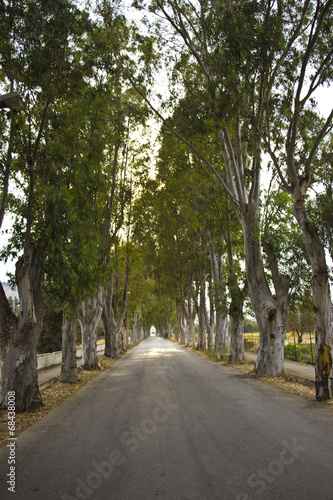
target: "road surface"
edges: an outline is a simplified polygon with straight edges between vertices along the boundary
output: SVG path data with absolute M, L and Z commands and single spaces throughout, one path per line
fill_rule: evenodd
M 332 409 L 288 394 L 264 382 L 243 376 L 231 368 L 214 363 L 167 340 L 151 337 L 129 352 L 69 399 L 0 450 L 0 498 L 26 500 L 150 500 L 157 499 L 180 500 L 243 500 L 254 498 L 265 500 L 333 500 L 332 464 L 333 460 L 333 424 Z M 10 477 L 8 460 L 15 457 L 15 467 Z M 16 493 L 9 491 L 11 478 Z

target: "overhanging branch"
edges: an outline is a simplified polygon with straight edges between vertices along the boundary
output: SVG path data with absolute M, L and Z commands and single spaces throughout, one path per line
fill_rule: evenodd
M 225 192 L 235 206 L 238 207 L 238 200 L 234 196 L 220 175 L 211 163 L 207 160 L 203 154 L 199 151 L 185 138 L 174 129 L 159 112 L 151 103 L 142 91 L 137 87 L 132 78 L 128 76 L 129 80 L 135 89 L 144 100 L 157 117 L 158 117 L 170 132 L 188 146 L 189 149 L 201 160 L 206 164 L 222 186 Z

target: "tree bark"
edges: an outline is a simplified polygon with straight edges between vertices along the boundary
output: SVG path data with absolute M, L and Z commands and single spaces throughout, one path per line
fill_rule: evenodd
M 76 355 L 77 349 L 76 345 L 78 322 L 78 306 L 72 303 L 67 314 L 63 314 L 62 335 L 62 363 L 60 381 L 66 383 L 76 383 L 78 379 L 77 368 L 77 360 Z
M 207 328 L 208 336 L 207 340 L 208 348 L 210 350 L 214 348 L 214 336 L 215 314 L 214 302 L 213 291 L 213 287 L 212 280 L 210 277 L 209 284 L 209 301 L 210 305 L 209 318 L 208 317 L 208 312 L 206 316 Z
M 228 317 L 225 311 L 221 313 L 216 312 L 216 325 L 215 344 L 214 349 L 217 354 L 221 353 L 229 348 L 229 336 Z
M 103 308 L 102 318 L 105 335 L 105 350 L 104 355 L 107 357 L 116 357 L 117 355 L 117 332 L 116 328 L 108 318 L 105 314 L 104 310 L 104 306 Z
M 138 317 L 139 316 L 137 311 L 135 311 L 133 315 L 133 323 L 131 329 L 130 338 L 132 346 L 133 345 L 138 341 L 138 326 L 139 322 Z
M 81 328 L 82 338 L 82 367 L 86 370 L 92 370 L 99 369 L 99 366 L 97 352 L 97 329 L 101 319 L 103 306 L 102 303 L 102 297 L 103 293 L 100 289 L 95 292 L 94 297 L 87 298 L 81 305 L 81 311 L 79 316 L 79 320 Z
M 43 273 L 38 257 L 38 250 L 27 245 L 23 255 L 16 264 L 16 281 L 20 303 L 20 314 L 18 320 L 13 314 L 1 284 L 0 291 L 0 332 L 2 355 L 1 386 L 0 408 L 7 408 L 9 390 L 15 392 L 15 403 L 17 412 L 30 411 L 38 408 L 43 404 L 38 384 L 37 365 L 37 345 L 42 328 L 42 291 Z
M 215 293 L 215 306 L 216 322 L 215 345 L 214 347 L 216 354 L 229 348 L 229 340 L 228 323 L 226 305 L 226 294 L 225 285 L 223 281 L 222 274 L 223 256 L 218 257 L 216 252 L 214 243 L 210 234 L 208 234 L 208 239 L 210 254 L 213 284 Z
M 167 327 L 167 338 L 170 339 L 173 337 L 173 328 L 169 321 L 167 319 L 166 329 Z
M 122 327 L 125 317 L 127 309 L 127 297 L 129 274 L 129 263 L 128 265 L 125 278 L 124 297 L 124 302 L 123 309 L 117 314 L 113 303 L 114 297 L 114 291 L 113 276 L 111 276 L 108 289 L 102 293 L 102 319 L 105 335 L 105 357 L 115 357 L 123 351 L 123 340 Z
M 125 330 L 124 348 L 126 350 L 127 350 L 130 344 L 129 341 L 129 334 L 128 325 L 127 310 L 126 313 L 124 320 Z
M 286 329 L 288 284 L 286 284 L 282 278 L 279 288 L 277 280 L 273 280 L 277 296 L 273 296 L 267 282 L 263 265 L 261 250 L 259 239 L 259 230 L 257 210 L 249 205 L 246 216 L 244 213 L 241 220 L 244 234 L 244 243 L 247 277 L 252 306 L 254 309 L 258 325 L 260 336 L 257 362 L 255 368 L 257 375 L 262 376 L 272 375 L 279 376 L 284 373 L 284 344 Z
M 199 326 L 197 350 L 203 351 L 207 349 L 207 314 L 206 305 L 205 282 L 205 276 L 202 276 L 200 288 L 199 311 L 198 318 L 199 316 Z
M 177 329 L 179 333 L 179 338 L 181 343 L 184 344 L 186 343 L 186 331 L 187 333 L 185 317 L 183 311 L 181 302 L 182 298 L 181 298 L 177 300 L 176 308 L 177 312 Z
M 102 315 L 102 320 L 104 329 L 105 339 L 105 357 L 117 357 L 117 324 L 114 317 L 113 304 L 112 306 L 113 296 L 113 279 L 111 278 L 108 289 L 103 292 Z
M 188 289 L 187 308 L 183 296 L 181 297 L 182 303 L 183 312 L 186 320 L 186 328 L 185 345 L 191 347 L 195 346 L 195 323 L 194 325 L 196 314 L 196 309 L 192 304 L 191 293 L 191 289 L 193 287 L 192 276 L 190 279 L 190 284 L 188 285 Z
M 324 247 L 314 226 L 307 215 L 304 203 L 304 196 L 299 183 L 296 183 L 293 194 L 294 198 L 294 215 L 302 231 L 304 240 L 311 264 L 312 272 L 312 295 L 315 314 L 316 332 L 316 365 L 315 369 L 316 381 L 316 397 L 318 401 L 330 399 L 333 395 L 333 371 L 332 367 L 333 349 L 332 320 L 332 305 L 330 295 L 329 275 L 326 260 Z
M 238 283 L 238 279 L 235 273 L 232 239 L 231 231 L 230 230 L 226 233 L 225 237 L 227 245 L 228 265 L 228 282 L 231 301 L 229 309 L 230 323 L 230 349 L 229 362 L 232 364 L 244 362 L 244 336 L 243 313 L 243 307 L 245 295 L 245 288 L 241 290 Z
M 196 314 L 194 310 L 189 316 L 189 320 L 187 323 L 187 329 L 186 346 L 191 347 L 193 347 L 195 344 L 195 320 Z
M 238 310 L 235 310 L 235 305 L 232 303 L 230 307 L 230 346 L 229 363 L 233 364 L 244 363 L 244 334 L 243 311 L 243 303 L 238 300 Z
M 131 330 L 131 340 L 132 338 L 131 343 L 134 344 L 138 342 L 144 338 L 144 331 L 141 323 L 142 317 L 141 305 L 140 304 L 139 310 L 136 310 L 133 315 L 133 324 Z M 165 325 L 164 331 L 164 335 L 166 335 L 167 330 L 167 326 Z

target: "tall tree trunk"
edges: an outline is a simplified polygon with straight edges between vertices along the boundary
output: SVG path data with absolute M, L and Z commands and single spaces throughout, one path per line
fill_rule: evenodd
M 129 336 L 128 323 L 127 310 L 126 313 L 124 320 L 125 330 L 124 348 L 126 350 L 127 350 L 130 344 L 129 341 Z
M 102 318 L 105 335 L 105 348 L 104 355 L 107 357 L 117 357 L 117 332 L 116 327 L 105 314 L 103 309 Z
M 208 314 L 207 312 L 206 319 L 207 324 L 208 340 L 207 338 L 208 349 L 213 349 L 214 347 L 214 336 L 215 314 L 214 306 L 213 287 L 212 280 L 210 277 L 209 284 L 209 302 L 210 306 L 209 317 L 208 319 Z
M 315 369 L 316 381 L 316 397 L 318 401 L 330 399 L 333 395 L 333 371 L 332 367 L 333 349 L 332 320 L 332 305 L 330 295 L 329 275 L 326 260 L 324 246 L 320 239 L 317 231 L 307 215 L 304 203 L 304 196 L 299 185 L 300 184 L 296 184 L 293 195 L 294 197 L 294 214 L 301 228 L 308 255 L 310 260 L 312 271 L 312 295 L 315 313 L 316 331 L 316 365 Z
M 123 322 L 119 329 L 118 330 L 116 336 L 116 343 L 117 355 L 124 351 L 124 343 L 123 326 Z
M 108 288 L 103 294 L 102 316 L 102 320 L 104 329 L 105 339 L 105 353 L 104 353 L 106 357 L 117 357 L 117 324 L 114 317 L 114 313 L 112 304 L 113 288 L 113 280 L 111 280 Z
M 35 179 L 34 167 L 46 120 L 48 108 L 51 101 L 47 97 L 36 139 L 34 144 L 30 141 L 26 144 L 27 172 L 29 179 L 29 184 L 26 214 L 26 225 L 23 251 L 23 255 L 16 264 L 16 283 L 18 290 L 20 305 L 20 312 L 18 320 L 14 319 L 13 315 L 9 314 L 10 308 L 4 292 L 0 292 L 0 340 L 2 351 L 1 389 L 0 400 L 0 407 L 6 408 L 8 401 L 8 391 L 14 391 L 16 412 L 21 412 L 36 409 L 42 405 L 42 400 L 38 385 L 37 364 L 37 345 L 42 329 L 43 316 L 42 293 L 43 273 L 39 258 L 42 244 L 32 245 L 32 233 Z M 2 220 L 6 206 L 9 177 L 11 165 L 12 146 L 15 132 L 13 116 L 11 123 L 11 127 L 7 159 L 4 174 L 4 181 L 0 212 L 0 219 Z
M 76 356 L 77 348 L 76 346 L 78 326 L 78 307 L 76 304 L 72 303 L 67 314 L 63 314 L 62 335 L 62 363 L 60 381 L 66 383 L 76 383 L 78 378 L 77 375 L 77 360 Z
M 180 320 L 181 324 L 180 333 L 180 337 L 181 343 L 185 345 L 186 341 L 186 334 L 187 330 L 186 325 L 186 321 L 183 314 L 181 312 L 180 314 Z
M 197 350 L 203 351 L 207 349 L 207 312 L 206 308 L 205 277 L 205 272 L 201 277 L 200 295 L 199 304 L 199 315 L 198 313 L 199 321 L 199 332 L 198 339 Z
M 187 340 L 186 345 L 189 347 L 193 347 L 195 344 L 195 321 L 196 313 L 194 309 L 190 314 L 189 316 L 189 320 L 187 323 Z
M 178 326 L 175 330 L 175 335 L 174 333 L 175 337 L 175 340 L 178 341 L 179 339 L 179 335 L 180 337 Z
M 132 324 L 130 336 L 131 342 L 132 345 L 136 344 L 136 343 L 138 340 L 138 313 L 136 310 L 133 315 L 133 322 Z M 163 332 L 163 335 L 165 335 L 165 332 Z
M 108 289 L 103 292 L 102 297 L 102 319 L 105 335 L 105 357 L 115 357 L 123 351 L 123 340 L 122 327 L 125 317 L 127 309 L 127 296 L 129 277 L 129 260 L 128 263 L 125 279 L 123 309 L 117 313 L 115 310 L 113 302 L 114 300 L 114 283 L 113 276 L 111 276 Z
M 115 342 L 113 336 L 114 325 L 111 324 L 112 319 L 110 309 L 112 305 L 113 295 L 113 281 L 111 278 L 108 288 L 103 292 L 102 303 L 102 315 L 101 317 L 103 325 L 105 338 L 105 349 L 104 353 L 106 357 L 114 357 L 116 352 L 115 346 Z
M 141 311 L 141 305 L 139 309 L 139 310 L 134 312 L 133 328 L 133 332 L 135 341 L 134 343 L 136 343 L 140 341 L 140 331 L 142 314 Z
M 173 337 L 173 328 L 168 319 L 166 322 L 166 324 L 167 338 L 170 339 Z
M 226 302 L 226 295 L 225 284 L 222 276 L 223 256 L 218 257 L 213 240 L 209 232 L 207 236 L 209 245 L 212 274 L 213 283 L 215 294 L 215 303 L 216 325 L 215 344 L 214 348 L 217 354 L 229 348 L 229 339 L 228 324 Z
M 20 303 L 20 314 L 18 320 L 13 314 L 1 284 L 0 291 L 0 324 L 1 330 L 0 334 L 2 354 L 1 387 L 0 407 L 6 409 L 8 400 L 8 391 L 15 391 L 15 403 L 17 413 L 38 408 L 43 404 L 38 384 L 37 365 L 37 345 L 42 328 L 42 291 L 43 273 L 38 257 L 38 251 L 31 246 L 27 246 L 23 255 L 16 264 L 16 281 Z
M 230 349 L 229 362 L 233 364 L 238 363 L 244 363 L 244 335 L 243 312 L 243 307 L 245 296 L 245 288 L 241 290 L 238 283 L 238 279 L 235 273 L 232 238 L 230 229 L 225 235 L 227 245 L 228 265 L 228 282 L 231 301 L 229 309 L 230 321 Z
M 228 317 L 225 311 L 220 312 L 222 313 L 216 312 L 216 327 L 215 342 L 214 349 L 216 353 L 221 353 L 229 348 L 229 336 Z
M 183 311 L 186 321 L 186 330 L 185 345 L 191 347 L 195 346 L 195 326 L 196 308 L 192 304 L 191 291 L 191 287 L 193 290 L 193 279 L 194 278 L 190 277 L 190 282 L 188 286 L 188 290 L 187 307 L 186 306 L 183 296 L 181 297 L 182 301 L 182 305 Z
M 96 291 L 94 296 L 88 298 L 82 303 L 79 318 L 82 336 L 82 367 L 86 370 L 92 370 L 99 369 L 99 366 L 97 352 L 97 330 L 102 314 L 103 304 L 102 306 L 103 291 L 99 289 Z
M 276 279 L 274 282 L 277 296 L 273 297 L 266 279 L 262 258 L 261 249 L 259 239 L 259 230 L 257 210 L 249 204 L 246 216 L 243 213 L 242 223 L 244 235 L 244 243 L 247 277 L 252 306 L 254 309 L 260 334 L 258 356 L 256 366 L 256 373 L 260 376 L 268 376 L 266 375 L 281 376 L 284 372 L 284 344 L 286 329 L 287 305 L 287 299 L 288 287 L 282 278 L 281 283 L 281 287 L 277 287 Z
M 239 299 L 239 295 L 236 300 L 232 300 L 230 307 L 230 348 L 229 361 L 231 364 L 244 363 L 244 334 L 243 311 L 243 301 Z
M 184 315 L 182 294 L 181 292 L 179 300 L 178 298 L 176 303 L 177 319 L 177 325 L 179 333 L 179 335 L 181 343 L 186 344 L 186 337 L 187 333 L 186 322 L 186 316 Z

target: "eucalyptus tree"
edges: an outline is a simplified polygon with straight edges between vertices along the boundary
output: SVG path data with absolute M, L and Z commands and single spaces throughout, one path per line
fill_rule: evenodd
M 63 235 L 62 251 L 49 252 L 47 272 L 48 284 L 54 292 L 58 290 L 59 300 L 64 311 L 62 381 L 73 382 L 77 380 L 76 352 L 77 332 L 77 323 L 80 322 L 82 339 L 82 364 L 85 369 L 98 368 L 96 345 L 97 328 L 102 314 L 102 291 L 107 285 L 107 278 L 110 265 L 105 257 L 111 219 L 111 214 L 114 197 L 120 144 L 127 132 L 124 115 L 122 110 L 124 101 L 121 90 L 121 53 L 127 40 L 127 28 L 124 18 L 113 11 L 109 13 L 106 27 L 95 20 L 81 45 L 81 64 L 86 78 L 81 87 L 52 118 L 52 128 L 47 141 L 53 145 L 53 160 L 57 174 L 56 185 L 66 189 L 64 200 L 58 199 L 63 211 L 62 218 L 67 223 Z M 110 36 L 113 43 L 113 57 L 107 57 L 105 62 L 105 43 L 110 50 Z M 54 268 L 61 269 L 55 276 L 53 272 Z M 118 38 L 112 37 L 110 33 L 117 33 Z M 62 193 L 59 188 L 57 196 Z M 53 198 L 48 194 L 48 200 Z M 105 71 L 106 64 L 109 72 Z
M 105 168 L 108 158 L 105 141 L 108 132 L 106 106 L 107 89 L 89 87 L 72 104 L 72 108 L 67 103 L 65 115 L 55 116 L 55 122 L 60 121 L 58 128 L 60 135 L 59 142 L 63 141 L 64 131 L 68 133 L 65 144 L 62 144 L 61 150 L 56 146 L 53 152 L 53 160 L 58 178 L 56 184 L 59 190 L 54 197 L 50 193 L 46 200 L 52 200 L 60 212 L 55 224 L 59 224 L 59 219 L 64 221 L 65 226 L 63 230 L 61 251 L 56 246 L 48 256 L 46 273 L 48 286 L 58 288 L 58 294 L 62 301 L 62 307 L 64 311 L 62 381 L 75 381 L 77 377 L 75 363 L 77 332 L 77 322 L 81 323 L 83 354 L 83 366 L 89 361 L 89 367 L 97 365 L 97 355 L 94 349 L 87 348 L 86 332 L 91 332 L 95 318 L 91 314 L 89 327 L 85 329 L 89 310 L 90 298 L 98 285 L 102 286 L 106 281 L 107 265 L 101 266 L 100 259 L 104 241 L 101 232 L 105 215 L 105 199 L 109 186 Z M 58 270 L 55 276 L 54 269 Z
M 189 267 L 189 249 L 185 230 L 174 215 L 174 203 L 178 202 L 166 186 L 164 190 L 162 179 L 148 179 L 143 185 L 140 197 L 135 201 L 133 214 L 135 220 L 133 238 L 140 245 L 145 247 L 151 268 L 150 275 L 156 283 L 155 295 L 161 299 L 161 305 L 157 308 L 158 312 L 155 327 L 169 333 L 178 320 L 177 328 L 182 328 L 184 311 L 180 299 L 181 291 L 186 280 Z M 165 311 L 165 319 L 158 317 Z
M 309 208 L 311 210 L 310 215 L 319 231 L 320 236 L 330 254 L 331 260 L 331 271 L 333 271 L 332 263 L 333 259 L 333 173 L 332 169 L 333 159 L 333 134 L 331 133 L 322 150 L 321 156 L 321 160 L 316 171 L 316 177 L 318 180 L 319 185 L 317 190 L 316 197 L 312 202 Z
M 44 250 L 41 256 L 41 263 L 44 275 L 44 286 L 54 299 L 58 309 L 64 312 L 62 333 L 63 347 L 62 380 L 74 382 L 77 378 L 76 354 L 78 313 L 79 303 L 93 291 L 97 283 L 102 282 L 104 270 L 98 266 L 101 249 L 103 241 L 93 222 L 102 219 L 105 211 L 101 209 L 100 196 L 108 187 L 101 170 L 102 161 L 104 157 L 104 134 L 98 133 L 100 121 L 96 120 L 97 103 L 103 104 L 102 109 L 106 106 L 103 100 L 99 100 L 100 90 L 85 84 L 78 87 L 73 95 L 64 102 L 58 100 L 48 112 L 47 124 L 36 164 L 39 176 L 35 186 L 34 199 L 34 220 L 33 229 L 35 238 L 44 243 Z M 14 248 L 19 249 L 18 231 L 23 209 L 16 201 L 11 207 L 16 213 L 17 219 L 13 241 Z
M 13 170 L 12 175 L 20 189 L 20 196 L 12 199 L 11 208 L 17 214 L 12 241 L 13 251 L 17 258 L 15 281 L 18 288 L 21 312 L 18 320 L 13 316 L 1 286 L 1 344 L 3 356 L 1 395 L 1 406 L 6 407 L 8 390 L 15 390 L 17 412 L 41 406 L 41 399 L 37 378 L 36 348 L 42 325 L 42 291 L 43 273 L 42 262 L 45 257 L 50 241 L 44 238 L 37 219 L 43 208 L 37 205 L 43 186 L 48 186 L 50 181 L 44 157 L 46 132 L 53 107 L 78 89 L 82 81 L 82 70 L 78 46 L 89 28 L 88 15 L 76 7 L 69 1 L 60 2 L 53 1 L 47 2 L 10 1 L 2 3 L 2 23 L 5 29 L 1 31 L 1 54 L 4 84 L 19 90 L 25 104 L 19 114 L 15 136 L 13 140 L 13 154 L 12 160 Z M 52 216 L 48 213 L 44 213 L 44 222 L 49 221 Z
M 293 196 L 293 213 L 301 229 L 312 271 L 312 292 L 316 323 L 316 395 L 318 400 L 327 399 L 333 395 L 333 382 L 332 359 L 333 352 L 332 329 L 332 307 L 330 291 L 329 272 L 326 260 L 325 243 L 311 217 L 311 199 L 307 198 L 310 189 L 315 185 L 329 148 L 328 134 L 332 131 L 333 109 L 329 108 L 325 118 L 314 107 L 316 92 L 325 85 L 330 85 L 332 81 L 333 47 L 332 31 L 333 23 L 333 2 L 329 0 L 315 2 L 307 1 L 299 2 L 297 13 L 291 6 L 285 5 L 287 14 L 278 10 L 277 15 L 283 28 L 285 41 L 274 64 L 266 71 L 267 83 L 264 89 L 266 104 L 266 126 L 261 130 L 266 147 L 283 188 Z M 281 29 L 276 31 L 282 36 Z
M 213 339 L 214 317 L 213 310 L 209 319 L 206 306 L 206 296 L 207 276 L 210 272 L 208 246 L 206 236 L 200 222 L 202 200 L 199 189 L 196 184 L 195 170 L 189 168 L 190 162 L 185 150 L 178 152 L 173 150 L 172 143 L 170 148 L 170 137 L 167 133 L 163 140 L 159 155 L 157 180 L 162 184 L 159 194 L 162 200 L 162 215 L 169 222 L 164 225 L 169 234 L 163 236 L 163 245 L 170 240 L 170 246 L 174 245 L 178 252 L 173 254 L 177 259 L 176 267 L 177 271 L 173 271 L 173 276 L 177 278 L 179 293 L 177 299 L 178 311 L 178 327 L 182 339 L 187 344 L 185 332 L 184 315 L 188 322 L 188 335 L 192 345 L 195 311 L 198 316 L 199 322 L 198 343 L 197 348 L 204 351 L 207 347 L 207 332 L 209 348 L 213 348 Z M 197 293 L 195 293 L 193 282 L 197 283 Z M 184 284 L 188 292 L 184 294 Z M 175 221 L 170 225 L 170 218 Z
M 122 60 L 128 41 L 129 34 L 126 21 L 120 13 L 116 4 L 106 8 L 99 4 L 95 13 L 94 29 L 90 32 L 85 44 L 86 61 L 91 67 L 91 84 L 99 90 L 91 116 L 91 120 L 87 123 L 91 136 L 91 146 L 89 151 L 88 160 L 92 164 L 97 160 L 100 176 L 95 185 L 95 192 L 93 204 L 94 208 L 98 208 L 102 216 L 96 217 L 92 209 L 90 224 L 92 234 L 97 232 L 102 243 L 98 247 L 99 253 L 97 263 L 101 272 L 109 266 L 106 254 L 108 249 L 109 230 L 111 222 L 111 214 L 114 198 L 120 147 L 123 139 L 125 126 L 122 108 Z M 97 328 L 102 317 L 103 299 L 103 291 L 107 282 L 102 283 L 96 280 L 94 288 L 90 290 L 90 295 L 82 296 L 79 312 L 82 338 L 82 366 L 86 369 L 95 369 L 99 367 L 96 347 L 97 337 Z M 100 189 L 104 180 L 104 189 Z M 102 150 L 98 147 L 102 144 Z M 98 159 L 93 157 L 97 155 Z
M 85 317 L 83 335 L 84 351 L 86 358 L 83 362 L 86 369 L 98 366 L 96 351 L 96 336 L 97 326 L 101 317 L 104 326 L 106 345 L 105 354 L 110 357 L 123 349 L 120 340 L 122 323 L 125 317 L 127 304 L 126 291 L 128 287 L 130 263 L 127 257 L 124 298 L 121 309 L 116 298 L 117 291 L 114 287 L 118 277 L 117 267 L 113 268 L 114 257 L 118 251 L 121 231 L 130 231 L 124 225 L 131 226 L 130 217 L 132 190 L 132 177 L 136 174 L 130 171 L 138 161 L 132 161 L 137 156 L 141 158 L 141 144 L 136 144 L 132 138 L 140 126 L 144 127 L 147 113 L 140 100 L 128 87 L 127 72 L 131 74 L 139 70 L 144 73 L 149 65 L 149 49 L 151 42 L 149 37 L 138 37 L 135 27 L 129 25 L 120 10 L 117 2 L 99 1 L 97 5 L 96 14 L 98 18 L 96 30 L 92 33 L 89 48 L 97 62 L 95 66 L 95 78 L 102 79 L 107 86 L 111 97 L 112 106 L 108 108 L 109 134 L 105 141 L 105 147 L 109 152 L 109 190 L 105 200 L 106 207 L 104 223 L 99 228 L 105 239 L 100 257 L 100 265 L 109 267 L 109 277 L 107 285 L 95 289 L 95 294 L 82 304 L 81 313 Z
M 141 310 L 141 317 L 149 317 L 148 323 L 154 326 L 159 335 L 171 338 L 177 324 L 177 316 L 176 305 L 179 293 L 179 282 L 180 272 L 179 259 L 180 255 L 178 249 L 174 253 L 175 237 L 179 225 L 173 218 L 169 219 L 167 206 L 164 200 L 164 195 L 160 191 L 160 183 L 147 174 L 142 180 L 140 193 L 133 205 L 133 242 L 141 249 L 146 278 L 152 287 L 152 281 L 154 285 L 150 290 L 151 303 L 146 305 L 147 309 Z M 138 321 L 138 307 L 133 308 L 133 303 L 137 304 L 136 295 L 129 295 L 129 309 L 132 325 Z M 134 280 L 132 285 L 136 287 Z
M 128 296 L 127 321 L 127 326 L 130 331 L 130 342 L 133 344 L 149 335 L 151 327 L 154 321 L 154 310 L 157 306 L 156 287 L 156 282 L 153 273 L 153 268 L 149 254 L 144 246 L 136 242 L 133 242 L 131 254 L 131 275 L 130 288 Z
M 220 144 L 223 160 L 217 159 L 220 168 L 215 168 L 216 159 L 200 149 L 201 143 L 194 145 L 188 137 L 169 125 L 170 129 L 200 158 L 215 176 L 233 204 L 244 233 L 244 249 L 249 290 L 257 318 L 260 332 L 260 344 L 256 369 L 259 375 L 283 373 L 283 345 L 284 333 L 278 301 L 273 295 L 268 285 L 263 266 L 260 241 L 259 202 L 260 185 L 261 139 L 257 129 L 262 120 L 262 111 L 258 107 L 257 102 L 244 93 L 244 83 L 239 76 L 239 67 L 249 67 L 250 63 L 245 61 L 245 55 L 250 51 L 258 50 L 261 40 L 257 37 L 253 43 L 252 37 L 254 25 L 262 25 L 257 8 L 250 2 L 226 2 L 214 7 L 207 2 L 192 3 L 175 1 L 161 2 L 157 1 L 149 5 L 149 9 L 161 16 L 168 23 L 182 50 L 172 54 L 175 59 L 174 70 L 187 86 L 195 78 L 196 84 L 200 86 L 204 104 L 209 111 L 212 138 Z M 252 124 L 249 118 L 252 104 L 257 111 L 257 121 Z M 265 33 L 268 41 L 273 33 Z M 259 81 L 261 76 L 254 73 Z
M 155 207 L 157 207 L 155 232 L 157 245 L 154 266 L 155 275 L 162 293 L 168 293 L 175 309 L 175 334 L 185 343 L 187 342 L 186 337 L 194 337 L 193 332 L 185 327 L 184 318 L 185 314 L 184 309 L 185 301 L 184 303 L 182 292 L 184 286 L 188 289 L 195 273 L 194 262 L 192 258 L 192 249 L 188 239 L 188 235 L 186 229 L 180 223 L 174 215 L 174 208 L 168 203 L 170 200 L 170 192 L 161 188 L 155 198 Z M 169 319 L 166 317 L 166 322 L 170 324 Z M 188 303 L 187 307 L 192 307 Z
M 129 286 L 130 274 L 130 244 L 128 241 L 122 244 L 119 242 L 115 244 L 111 262 L 112 270 L 108 279 L 108 285 L 103 294 L 103 301 L 102 318 L 105 335 L 105 356 L 110 357 L 115 357 L 124 350 L 123 324 L 126 316 L 127 308 Z
M 122 328 L 124 320 L 128 320 L 127 308 L 128 302 L 127 295 L 130 277 L 131 259 L 135 258 L 136 250 L 131 244 L 134 224 L 133 209 L 133 200 L 138 194 L 140 187 L 141 171 L 146 171 L 148 162 L 146 145 L 131 139 L 131 136 L 140 131 L 142 138 L 145 133 L 144 123 L 145 119 L 145 110 L 129 91 L 127 98 L 124 102 L 126 112 L 124 116 L 127 124 L 126 133 L 122 138 L 119 134 L 119 144 L 121 148 L 118 161 L 114 162 L 112 186 L 108 209 L 107 223 L 105 227 L 105 238 L 104 243 L 105 259 L 109 264 L 110 269 L 108 283 L 103 292 L 102 307 L 102 321 L 104 326 L 106 342 L 105 356 L 114 356 L 123 350 L 123 343 L 118 340 L 122 338 Z M 123 256 L 126 248 L 126 258 L 123 262 L 119 257 Z M 118 288 L 121 282 L 122 291 Z M 125 276 L 122 280 L 119 275 Z
M 242 310 L 247 288 L 239 282 L 244 281 L 238 259 L 243 260 L 239 242 L 240 227 L 236 220 L 229 202 L 221 190 L 217 188 L 202 162 L 185 149 L 176 147 L 170 131 L 164 125 L 161 136 L 163 141 L 159 154 L 160 158 L 158 165 L 159 169 L 158 177 L 170 193 L 169 203 L 173 208 L 172 212 L 187 230 L 189 240 L 194 238 L 194 233 L 204 235 L 210 259 L 209 279 L 211 283 L 209 293 L 216 318 L 215 351 L 227 350 L 229 344 L 228 319 L 226 315 L 230 314 L 231 337 L 230 362 L 238 362 L 243 360 L 243 345 Z M 205 96 L 196 79 L 187 86 L 185 95 L 173 109 L 173 113 L 168 122 L 182 134 L 186 134 L 192 143 L 200 144 L 200 150 L 222 161 L 221 155 L 213 139 L 209 110 L 204 100 Z M 213 329 L 210 325 L 211 321 L 205 313 L 209 347 L 212 347 Z M 227 284 L 231 301 L 229 307 L 228 303 L 226 289 Z M 193 72 L 193 68 L 187 68 L 188 72 Z
M 248 296 L 248 290 L 246 274 L 244 267 L 244 252 L 242 247 L 241 234 L 239 230 L 239 223 L 228 203 L 225 209 L 225 220 L 223 234 L 227 250 L 227 281 L 230 298 L 229 314 L 230 318 L 230 332 L 229 363 L 242 363 L 244 360 L 244 340 L 243 336 L 244 332 L 244 303 Z
M 167 23 L 172 33 L 182 44 L 181 50 L 172 54 L 175 60 L 174 68 L 182 70 L 182 63 L 189 60 L 198 67 L 206 83 L 206 101 L 210 106 L 217 141 L 220 145 L 224 156 L 224 171 L 214 168 L 214 162 L 176 130 L 172 131 L 206 163 L 230 198 L 243 229 L 248 286 L 260 333 L 260 343 L 256 368 L 258 374 L 281 374 L 283 370 L 284 316 L 281 312 L 287 296 L 288 281 L 275 265 L 274 296 L 267 282 L 261 255 L 259 206 L 260 178 L 263 144 L 270 153 L 284 185 L 294 193 L 295 214 L 303 228 L 304 238 L 310 241 L 314 230 L 306 231 L 306 227 L 310 227 L 304 213 L 303 190 L 308 188 L 312 173 L 311 166 L 319 145 L 330 127 L 332 113 L 317 131 L 303 163 L 295 159 L 298 153 L 297 140 L 300 135 L 301 115 L 316 89 L 331 78 L 330 67 L 332 55 L 330 33 L 332 0 L 313 2 L 306 0 L 293 3 L 279 2 L 228 1 L 217 4 L 206 2 L 194 3 L 174 0 L 163 2 L 158 0 L 147 4 L 147 8 Z M 330 325 L 331 309 L 323 250 L 320 250 L 320 264 L 313 264 L 314 290 L 318 321 L 317 378 L 317 398 L 328 397 L 328 373 L 331 369 Z M 274 152 L 285 145 L 287 150 L 286 159 L 290 184 L 284 180 L 279 155 Z M 315 246 L 322 249 L 315 236 L 316 242 L 308 245 L 308 252 Z M 299 164 L 305 164 L 305 176 L 300 176 Z M 281 139 L 289 124 L 286 143 Z M 187 85 L 184 72 L 177 72 Z M 306 77 L 310 73 L 309 87 L 306 87 Z M 326 369 L 325 377 L 319 373 Z M 317 289 L 315 283 L 322 280 Z M 310 259 L 315 262 L 314 252 Z M 273 137 L 277 138 L 273 146 Z
M 108 95 L 104 93 L 104 121 L 98 125 L 103 129 L 103 145 L 105 156 L 101 172 L 106 180 L 107 187 L 101 194 L 99 205 L 104 215 L 99 219 L 92 217 L 91 228 L 98 232 L 102 241 L 98 263 L 101 269 L 108 267 L 110 274 L 109 245 L 111 226 L 114 232 L 113 236 L 117 238 L 117 233 L 122 227 L 124 220 L 123 216 L 127 197 L 124 194 L 127 188 L 124 184 L 123 176 L 126 175 L 126 168 L 121 169 L 120 164 L 126 163 L 127 149 L 126 141 L 129 133 L 124 124 L 126 117 L 121 109 L 123 98 L 119 91 L 113 93 L 111 89 L 112 83 L 108 81 Z M 105 299 L 105 289 L 111 286 L 96 281 L 94 293 L 82 302 L 80 310 L 80 321 L 82 333 L 82 346 L 83 350 L 82 365 L 85 369 L 95 369 L 99 367 L 96 348 L 97 334 L 97 329 L 102 316 Z M 116 202 L 120 202 L 120 211 L 118 215 L 114 214 Z M 106 351 L 108 352 L 109 339 L 108 330 L 106 328 Z M 98 193 L 98 184 L 94 188 Z
M 267 192 L 264 192 L 262 214 L 262 234 L 261 238 L 264 254 L 264 264 L 267 270 L 267 278 L 270 285 L 271 286 L 280 280 L 280 274 L 278 270 L 278 264 L 284 275 L 289 277 L 284 279 L 288 285 L 288 295 L 283 295 L 279 297 L 281 306 L 281 317 L 286 326 L 289 306 L 293 294 L 300 291 L 301 281 L 304 281 L 308 275 L 307 269 L 307 263 L 304 257 L 304 248 L 297 223 L 293 218 L 292 209 L 291 197 L 285 192 L 275 183 L 271 182 Z M 283 287 L 275 286 L 278 291 Z
M 243 331 L 243 305 L 247 294 L 245 273 L 241 271 L 244 258 L 241 242 L 240 226 L 236 219 L 228 201 L 220 190 L 216 188 L 212 180 L 201 175 L 201 182 L 197 181 L 196 185 L 199 191 L 197 195 L 200 200 L 200 205 L 195 204 L 191 205 L 195 211 L 201 210 L 198 216 L 201 230 L 206 236 L 209 251 L 213 294 L 213 304 L 215 312 L 215 341 L 214 348 L 217 354 L 230 348 L 229 362 L 233 363 L 244 362 Z

